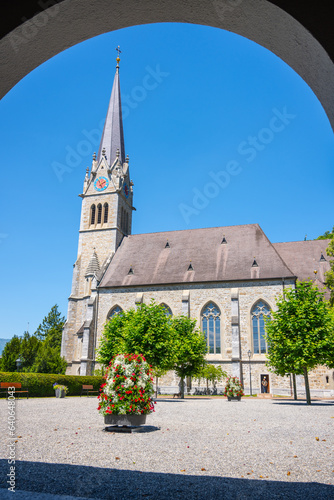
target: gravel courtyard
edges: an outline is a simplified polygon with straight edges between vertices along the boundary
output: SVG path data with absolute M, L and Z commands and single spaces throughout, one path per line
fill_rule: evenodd
M 276 399 L 268 400 L 243 398 L 240 402 L 229 402 L 225 399 L 177 399 L 159 398 L 155 413 L 147 417 L 147 432 L 125 434 L 104 432 L 103 416 L 98 415 L 96 398 L 68 397 L 64 399 L 47 398 L 17 400 L 16 489 L 86 498 L 127 499 L 146 498 L 151 499 L 250 498 L 263 499 L 334 498 L 334 433 L 334 400 L 316 401 L 310 407 L 303 402 Z M 9 471 L 8 458 L 7 401 L 0 400 L 1 420 L 1 488 L 7 488 L 6 475 Z

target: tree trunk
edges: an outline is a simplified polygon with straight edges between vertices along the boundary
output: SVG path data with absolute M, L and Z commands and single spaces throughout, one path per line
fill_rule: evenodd
M 155 397 L 157 400 L 158 394 L 158 376 L 156 376 L 155 379 L 156 384 Z
M 209 393 L 209 381 L 207 377 L 206 381 L 207 389 L 207 396 Z
M 305 366 L 304 369 L 304 374 L 305 384 L 306 396 L 306 400 L 307 404 L 311 404 L 311 400 L 309 384 L 307 368 Z
M 293 372 L 292 376 L 293 382 L 294 399 L 295 400 L 297 400 L 298 399 L 297 394 L 296 380 L 296 376 Z
M 184 399 L 184 379 L 185 378 L 181 377 L 180 384 L 180 393 L 181 391 L 180 398 L 183 399 Z

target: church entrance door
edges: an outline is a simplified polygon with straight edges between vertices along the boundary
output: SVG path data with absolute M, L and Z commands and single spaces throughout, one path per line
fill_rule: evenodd
M 261 374 L 261 393 L 270 393 L 270 388 L 269 375 L 265 374 Z

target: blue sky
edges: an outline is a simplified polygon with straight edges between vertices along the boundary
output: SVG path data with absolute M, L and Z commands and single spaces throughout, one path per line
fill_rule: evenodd
M 80 211 L 80 198 L 86 167 L 90 166 L 92 153 L 98 150 L 99 136 L 106 113 L 115 71 L 116 45 L 122 46 L 120 73 L 124 115 L 125 149 L 130 158 L 130 170 L 134 185 L 134 206 L 133 233 L 140 233 L 204 227 L 259 223 L 272 242 L 312 239 L 333 227 L 334 159 L 333 133 L 326 115 L 314 93 L 298 75 L 276 56 L 260 46 L 235 34 L 213 28 L 181 24 L 156 24 L 125 29 L 103 35 L 77 45 L 46 62 L 17 84 L 1 101 L 2 166 L 0 248 L 2 259 L 1 315 L 0 338 L 22 335 L 28 324 L 32 333 L 56 302 L 66 317 L 72 274 L 72 266 L 76 259 Z

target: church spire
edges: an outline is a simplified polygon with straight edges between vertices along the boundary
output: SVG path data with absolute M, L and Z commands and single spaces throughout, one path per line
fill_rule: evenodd
M 122 117 L 121 98 L 119 76 L 119 64 L 120 60 L 119 53 L 121 52 L 118 45 L 116 49 L 118 53 L 116 60 L 117 61 L 116 72 L 114 79 L 108 110 L 105 122 L 97 159 L 99 164 L 102 156 L 102 150 L 105 149 L 105 153 L 107 157 L 108 164 L 110 165 L 115 161 L 117 149 L 120 152 L 119 159 L 122 165 L 125 161 L 125 154 L 124 139 Z

